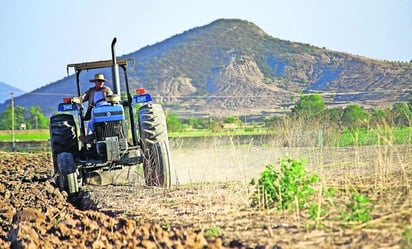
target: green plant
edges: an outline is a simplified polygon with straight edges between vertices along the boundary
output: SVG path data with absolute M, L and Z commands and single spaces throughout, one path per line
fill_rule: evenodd
M 315 220 L 320 216 L 324 215 L 326 212 L 326 210 L 325 209 L 321 209 L 319 204 L 315 203 L 313 203 L 309 205 L 309 217 L 311 220 Z
M 324 187 L 320 193 L 319 198 L 316 203 L 309 203 L 309 219 L 314 220 L 318 222 L 327 214 L 327 209 L 325 209 L 334 205 L 334 201 L 335 191 L 333 188 Z
M 371 220 L 372 219 L 371 215 L 372 207 L 370 199 L 367 196 L 360 193 L 353 193 L 350 202 L 346 204 L 346 209 L 342 211 L 344 220 L 348 222 L 359 222 L 364 223 Z
M 143 167 L 140 165 L 138 165 L 134 167 L 134 172 L 139 175 L 143 175 L 144 174 Z
M 29 110 L 29 116 L 30 116 L 28 120 L 30 122 L 26 122 L 27 128 L 30 129 L 48 128 L 49 127 L 49 123 L 48 119 L 43 113 L 42 109 L 38 106 L 31 106 Z
M 411 144 L 411 127 L 381 127 L 383 128 L 378 128 L 370 129 L 372 128 L 352 129 L 345 129 L 340 135 L 336 146 L 344 147 L 351 146 L 376 145 L 377 144 L 387 144 L 387 141 L 391 141 L 396 144 Z
M 280 171 L 276 170 L 273 165 L 266 165 L 257 183 L 257 189 L 250 199 L 252 199 L 251 206 L 257 207 L 283 209 L 287 209 L 293 205 L 298 208 L 309 208 L 308 198 L 316 192 L 312 185 L 313 184 L 319 181 L 319 177 L 315 174 L 311 175 L 306 171 L 304 162 L 299 160 L 293 160 L 289 158 L 285 158 L 281 160 Z M 254 179 L 252 179 L 251 184 L 256 185 Z
M 368 112 L 361 106 L 357 104 L 351 104 L 347 106 L 346 106 L 342 113 L 341 120 L 343 126 L 352 129 L 364 127 L 369 122 L 370 118 L 370 116 Z
M 169 222 L 166 221 L 162 221 L 160 225 L 165 231 L 170 231 L 171 227 Z
M 54 219 L 52 221 L 53 226 L 57 226 L 59 224 L 63 221 L 64 221 L 64 217 L 63 217 L 59 215 L 60 216 L 58 216 Z
M 292 108 L 292 113 L 298 115 L 302 117 L 313 117 L 321 114 L 325 109 L 325 103 L 322 96 L 319 94 L 308 94 L 306 95 L 302 95 L 300 99 L 296 104 L 294 108 Z
M 391 112 L 395 126 L 400 127 L 407 127 L 411 124 L 410 123 L 412 116 L 412 114 L 407 103 L 402 102 L 400 103 L 394 103 L 390 112 Z
M 0 114 L 0 130 L 8 130 L 12 129 L 12 117 L 14 114 L 14 129 L 19 129 L 20 125 L 24 124 L 29 129 L 35 129 L 48 128 L 48 120 L 44 114 L 43 115 L 42 109 L 38 106 L 31 106 L 28 112 L 25 107 L 23 107 L 18 105 L 14 107 L 13 111 L 10 105 Z
M 219 236 L 221 233 L 219 228 L 215 226 L 212 227 L 205 232 L 205 236 L 208 237 L 212 237 Z
M 10 130 L 12 129 L 12 123 L 14 123 L 14 127 L 13 127 L 16 131 L 18 129 L 20 124 L 25 124 L 26 120 L 25 115 L 26 111 L 25 107 L 24 107 L 17 105 L 17 107 L 16 105 L 12 111 L 12 106 L 8 106 L 0 115 L 0 130 Z M 12 117 L 14 117 L 14 121 L 13 119 Z M 14 122 L 11 121 L 13 120 Z
M 402 232 L 401 236 L 402 238 L 400 248 L 403 249 L 407 249 L 412 248 L 412 227 L 405 227 Z
M 179 132 L 183 131 L 183 126 L 181 122 L 178 118 L 177 114 L 173 112 L 168 112 L 166 116 L 167 129 L 172 132 Z

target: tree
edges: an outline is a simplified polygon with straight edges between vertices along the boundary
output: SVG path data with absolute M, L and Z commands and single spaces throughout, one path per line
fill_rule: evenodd
M 395 125 L 400 127 L 405 126 L 409 126 L 412 115 L 412 114 L 407 103 L 395 103 L 392 107 L 391 112 L 393 119 Z
M 12 128 L 12 110 L 11 106 L 8 106 L 3 112 L 0 116 L 0 129 L 3 130 L 11 130 Z M 15 106 L 14 111 L 14 129 L 18 129 L 21 123 L 22 124 L 26 124 L 25 115 L 25 108 L 21 106 Z
M 406 100 L 410 110 L 412 110 L 412 92 L 409 92 L 408 97 L 407 95 Z
M 191 117 L 193 118 L 186 119 L 181 122 L 191 128 L 196 129 L 207 129 L 209 126 L 209 118 L 195 118 Z
M 222 130 L 223 126 L 224 125 L 220 122 L 213 119 L 210 119 L 209 126 L 210 127 L 208 127 L 210 131 L 214 132 L 218 132 Z
M 48 128 L 48 120 L 45 115 L 44 115 L 40 106 L 31 106 L 29 112 L 30 116 L 29 117 L 29 122 L 26 123 L 28 129 L 41 129 Z
M 325 124 L 326 126 L 330 128 L 334 127 L 336 128 L 340 128 L 341 122 L 342 110 L 337 108 L 333 108 L 329 109 L 325 109 L 322 113 L 321 118 L 321 123 Z
M 235 124 L 240 126 L 242 123 L 242 121 L 238 118 L 240 117 L 231 116 L 226 117 L 223 121 L 223 123 L 228 124 Z
M 390 123 L 388 123 L 388 114 L 386 110 L 377 108 L 375 110 L 374 108 L 371 115 L 370 124 L 373 126 L 383 125 L 387 124 L 390 125 Z
M 177 114 L 173 112 L 169 112 L 166 117 L 166 120 L 168 131 L 172 132 L 176 132 L 183 131 L 183 126 L 179 119 L 178 118 Z
M 356 104 L 352 104 L 345 107 L 343 111 L 341 120 L 343 126 L 353 129 L 354 128 L 360 128 L 368 123 L 370 118 L 369 113 L 360 106 L 360 105 Z
M 321 95 L 319 94 L 309 94 L 307 95 L 302 95 L 300 99 L 292 110 L 292 114 L 295 114 L 302 117 L 306 117 L 310 118 L 318 116 L 325 110 L 325 104 L 323 99 Z

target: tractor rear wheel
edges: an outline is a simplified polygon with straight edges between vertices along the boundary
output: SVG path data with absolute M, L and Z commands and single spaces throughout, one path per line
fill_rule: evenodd
M 148 186 L 166 187 L 166 188 L 171 186 L 171 170 L 170 155 L 168 137 L 166 122 L 166 118 L 161 105 L 157 104 L 149 104 L 142 106 L 139 110 L 139 120 L 140 138 L 143 150 L 143 164 L 145 181 Z

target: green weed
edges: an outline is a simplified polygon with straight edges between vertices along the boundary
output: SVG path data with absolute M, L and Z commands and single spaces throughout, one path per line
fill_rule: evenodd
M 285 158 L 281 160 L 280 171 L 277 171 L 273 165 L 266 165 L 265 168 L 257 182 L 257 190 L 251 198 L 251 206 L 268 209 L 270 208 L 283 209 L 287 209 L 294 205 L 296 208 L 309 208 L 308 198 L 316 192 L 312 185 L 320 180 L 317 175 L 310 175 L 305 168 L 305 162 L 298 160 L 293 160 L 289 158 Z M 253 178 L 250 184 L 255 185 L 256 183 Z
M 219 228 L 215 226 L 212 227 L 205 232 L 205 236 L 209 238 L 212 237 L 219 236 L 221 233 Z
M 408 249 L 412 248 L 412 228 L 410 227 L 405 227 L 403 231 L 402 232 L 401 236 L 402 238 L 400 248 L 403 249 Z
M 166 221 L 162 221 L 160 225 L 165 231 L 170 231 L 171 227 L 169 222 Z
M 355 193 L 351 195 L 351 200 L 350 202 L 346 204 L 346 209 L 342 211 L 343 219 L 348 222 L 359 222 L 364 223 L 369 221 L 372 219 L 371 215 L 372 207 L 370 199 L 365 195 L 359 193 Z
M 134 168 L 134 172 L 139 175 L 143 175 L 144 171 L 143 173 L 143 166 L 139 165 L 136 165 Z

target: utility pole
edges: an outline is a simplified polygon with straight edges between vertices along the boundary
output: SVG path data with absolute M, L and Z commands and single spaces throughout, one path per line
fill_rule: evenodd
M 11 116 L 12 121 L 11 119 L 12 131 L 12 150 L 14 153 L 15 149 L 15 139 L 14 122 L 14 94 L 13 92 L 9 93 L 11 94 L 11 114 L 12 118 Z

